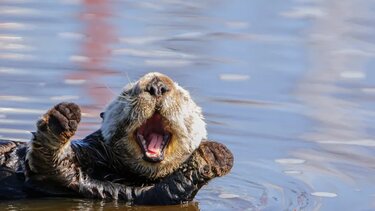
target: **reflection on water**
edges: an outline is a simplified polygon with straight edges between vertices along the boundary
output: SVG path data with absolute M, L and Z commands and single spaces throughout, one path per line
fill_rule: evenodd
M 121 210 L 144 211 L 156 210 L 159 211 L 197 211 L 199 210 L 197 202 L 193 202 L 185 204 L 180 205 L 168 206 L 135 206 L 131 207 L 117 202 L 109 202 L 81 199 L 57 198 L 48 198 L 44 199 L 32 199 L 28 200 L 16 201 L 8 201 L 0 202 L 0 210 L 23 210 L 27 211 L 52 210 L 106 210 L 110 211 L 113 210 Z
M 367 184 L 375 184 L 375 178 L 371 176 L 375 173 L 374 168 L 375 164 L 374 150 L 368 147 L 375 147 L 375 142 L 368 130 L 368 116 L 363 114 L 372 111 L 366 106 L 368 97 L 360 90 L 367 87 L 366 83 L 371 82 L 371 76 L 367 79 L 369 69 L 368 65 L 373 62 L 373 54 L 374 46 L 369 43 L 374 41 L 365 37 L 372 33 L 366 25 L 374 19 L 366 1 L 343 1 L 339 4 L 324 4 L 324 15 L 316 20 L 311 27 L 307 38 L 310 43 L 309 52 L 310 59 L 307 71 L 298 92 L 301 100 L 308 108 L 307 116 L 316 122 L 314 129 L 303 135 L 307 139 L 319 143 L 319 149 L 306 149 L 294 152 L 292 155 L 308 160 L 308 164 L 300 168 L 305 174 L 310 175 L 319 171 L 325 174 L 316 175 L 307 182 L 314 186 L 316 190 L 325 190 L 323 197 L 338 197 L 334 201 L 326 200 L 324 207 L 333 206 L 337 209 L 364 209 L 368 206 L 373 206 L 373 185 L 363 185 Z M 327 177 L 336 179 L 328 185 L 327 182 L 315 182 L 320 180 L 324 181 Z M 340 13 L 340 11 L 361 11 L 359 12 L 343 12 L 340 16 L 326 15 Z
M 271 6 L 267 1 L 230 1 L 216 0 L 198 1 L 164 0 L 160 1 L 78 0 L 45 1 L 37 0 L 2 0 L 0 7 L 0 137 L 27 141 L 38 117 L 51 106 L 61 101 L 74 101 L 82 106 L 83 118 L 77 137 L 83 137 L 100 125 L 99 112 L 119 91 L 123 85 L 150 71 L 159 71 L 169 75 L 190 91 L 195 100 L 203 107 L 208 124 L 209 137 L 227 144 L 235 155 L 235 165 L 230 175 L 213 181 L 198 193 L 195 203 L 179 206 L 160 207 L 156 209 L 222 210 L 375 210 L 374 198 L 375 140 L 374 119 L 375 75 L 373 71 L 375 50 L 374 30 L 372 26 L 375 20 L 372 14 L 375 3 L 369 0 L 297 1 L 274 1 Z M 127 207 L 121 204 L 78 199 L 45 199 L 1 202 L 0 210 L 103 209 L 108 210 L 123 209 L 148 210 L 150 207 Z

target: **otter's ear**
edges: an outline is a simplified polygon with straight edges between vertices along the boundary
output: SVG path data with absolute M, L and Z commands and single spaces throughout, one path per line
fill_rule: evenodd
M 104 114 L 106 113 L 102 112 L 101 111 L 100 116 L 103 120 L 104 118 Z

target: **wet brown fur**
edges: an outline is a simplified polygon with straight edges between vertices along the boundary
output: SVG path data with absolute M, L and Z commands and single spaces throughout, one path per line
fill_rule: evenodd
M 139 204 L 171 204 L 191 200 L 199 189 L 210 179 L 227 174 L 233 165 L 233 157 L 231 153 L 224 145 L 210 141 L 204 141 L 206 134 L 200 108 L 195 105 L 188 93 L 166 76 L 156 73 L 152 73 L 143 77 L 137 82 L 125 88 L 123 92 L 105 111 L 102 128 L 82 140 L 71 141 L 81 119 L 81 110 L 75 103 L 60 103 L 48 111 L 37 123 L 37 130 L 28 145 L 11 142 L 0 143 L 0 169 L 12 165 L 11 175 L 16 175 L 16 172 L 23 172 L 25 184 L 29 189 L 48 195 L 59 196 L 64 194 L 100 198 L 120 199 Z M 155 111 L 159 112 L 164 118 L 167 130 L 172 131 L 172 137 L 165 151 L 164 160 L 158 163 L 151 163 L 143 160 L 143 154 L 134 135 L 138 127 L 146 120 L 152 116 Z M 153 97 L 144 91 L 145 87 L 154 76 L 159 77 L 169 88 L 168 93 L 159 98 Z M 0 196 L 3 191 L 0 187 Z M 0 171 L 0 184 L 2 175 Z

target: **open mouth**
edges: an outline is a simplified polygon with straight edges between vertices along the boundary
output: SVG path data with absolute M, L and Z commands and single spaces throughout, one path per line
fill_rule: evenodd
M 164 158 L 164 151 L 169 142 L 171 138 L 171 133 L 165 130 L 162 119 L 163 118 L 160 114 L 156 113 L 139 127 L 136 132 L 136 138 L 144 154 L 143 159 L 150 162 L 161 162 Z

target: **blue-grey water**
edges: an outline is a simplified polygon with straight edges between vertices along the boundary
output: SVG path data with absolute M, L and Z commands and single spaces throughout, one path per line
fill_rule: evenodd
M 153 207 L 127 207 L 122 203 L 96 201 L 81 199 L 37 199 L 1 202 L 0 210 L 111 210 L 118 209 L 141 210 L 199 210 L 375 210 L 375 70 L 375 35 L 375 2 L 370 0 L 285 0 L 281 1 L 249 0 L 194 0 L 190 1 L 178 0 L 142 1 L 120 0 L 0 0 L 0 139 L 30 140 L 29 131 L 35 130 L 35 122 L 50 106 L 62 101 L 72 101 L 82 106 L 84 117 L 76 138 L 83 137 L 98 128 L 100 123 L 99 114 L 110 100 L 116 96 L 124 85 L 151 71 L 158 71 L 168 75 L 189 91 L 197 103 L 202 106 L 208 125 L 209 138 L 226 144 L 235 155 L 234 167 L 229 175 L 212 181 L 199 192 L 194 203 L 181 206 Z

